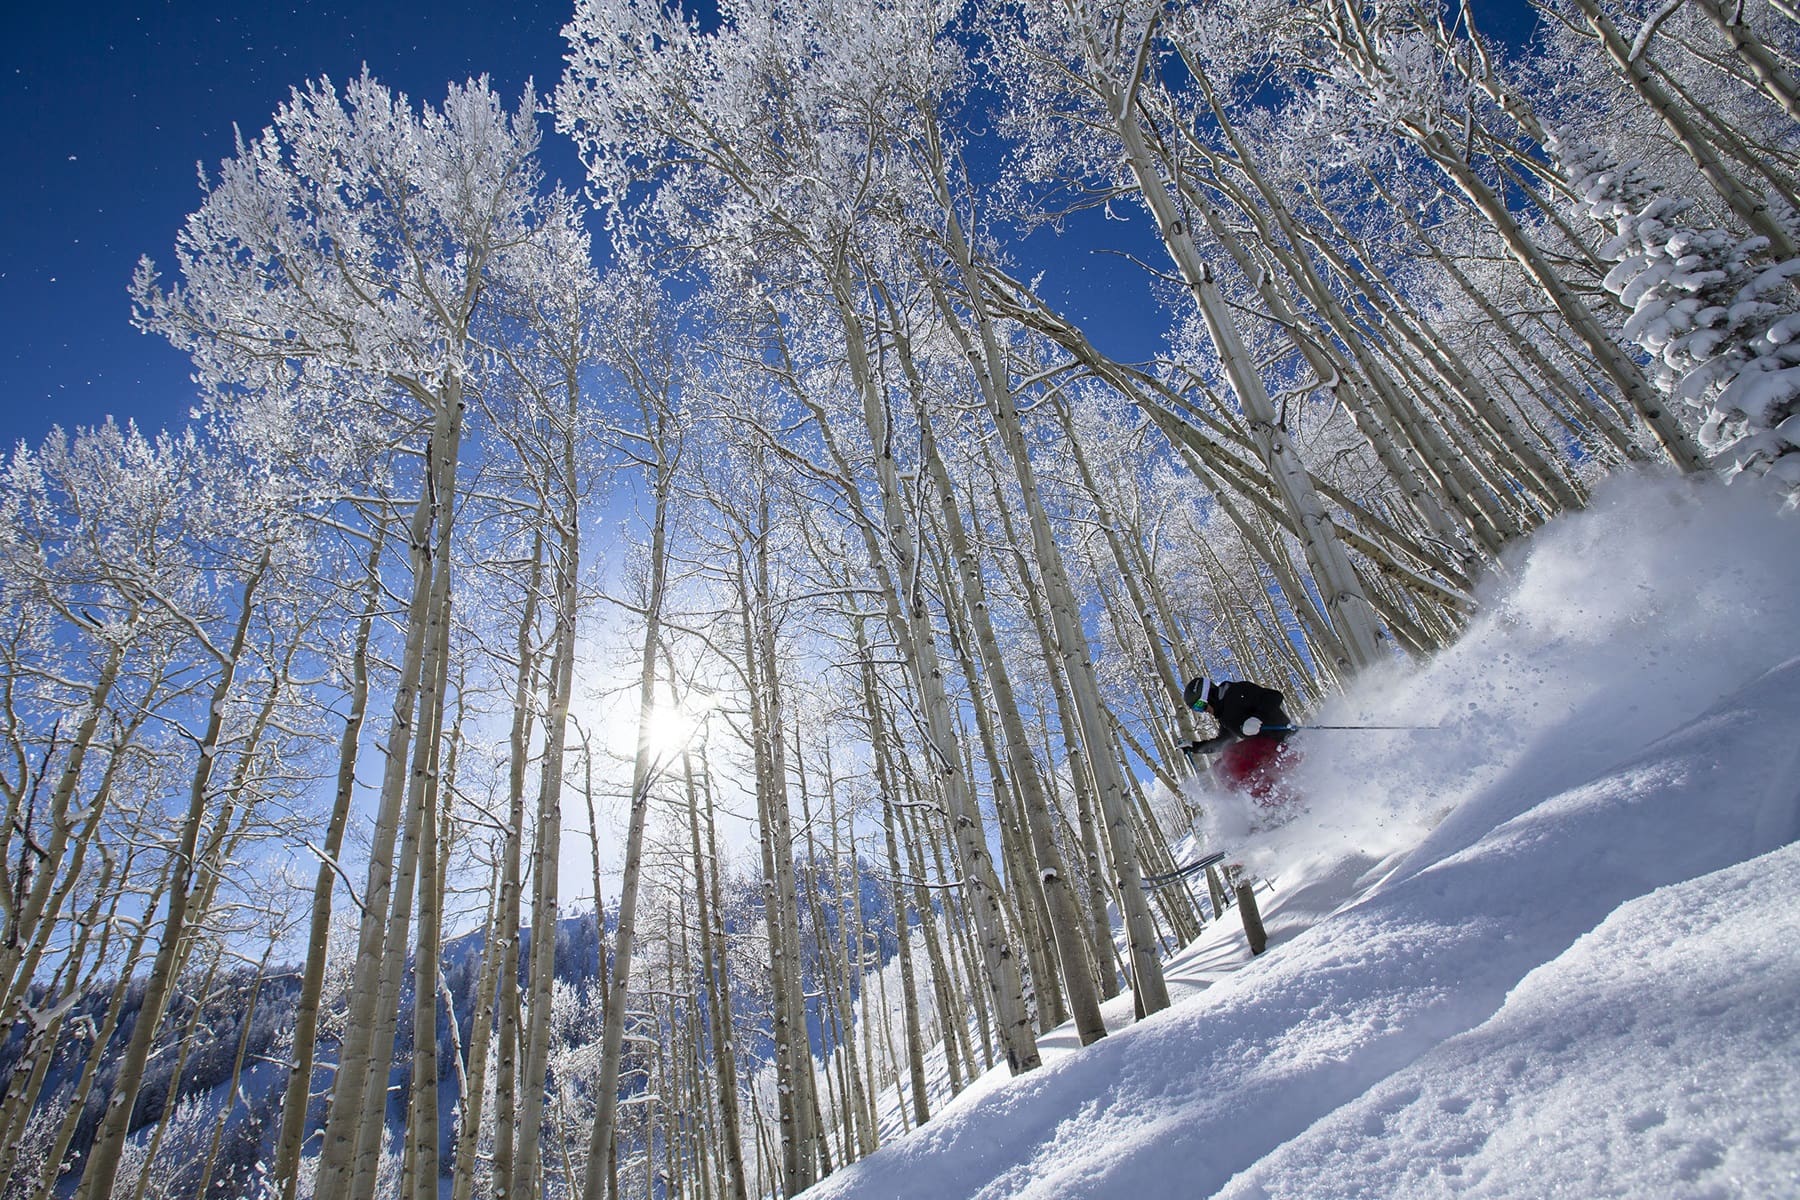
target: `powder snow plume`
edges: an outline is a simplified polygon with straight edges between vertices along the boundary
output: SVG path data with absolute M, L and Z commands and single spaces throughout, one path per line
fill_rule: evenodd
M 1254 960 L 1230 911 L 1168 965 L 1173 1007 L 1133 1024 L 1128 996 L 1107 1008 L 1111 1037 L 1082 1050 L 1066 1029 L 1044 1037 L 1045 1068 L 1016 1080 L 992 1071 L 915 1133 L 819 1184 L 808 1197 L 1274 1198 L 1456 1196 L 1800 1196 L 1800 1014 L 1800 736 L 1800 526 L 1763 489 L 1640 476 L 1605 483 L 1588 510 L 1546 526 L 1488 585 L 1467 635 L 1429 663 L 1372 672 L 1310 719 L 1315 724 L 1407 724 L 1430 730 L 1310 732 L 1296 781 L 1305 801 L 1277 814 L 1202 791 L 1204 838 L 1274 884 L 1260 894 L 1271 948 Z

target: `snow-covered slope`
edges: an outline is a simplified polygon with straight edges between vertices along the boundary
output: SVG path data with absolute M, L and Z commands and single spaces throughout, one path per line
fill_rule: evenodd
M 1430 664 L 1364 679 L 1318 722 L 1439 724 L 1436 731 L 1310 735 L 1302 777 L 1308 808 L 1274 830 L 1256 828 L 1265 815 L 1214 802 L 1211 831 L 1277 886 L 1262 898 L 1273 941 L 1266 955 L 1250 961 L 1231 913 L 1170 966 L 1175 1006 L 1140 1024 L 1112 1012 L 1116 1034 L 1085 1050 L 1052 1036 L 1044 1069 L 1016 1080 L 987 1076 L 918 1132 L 818 1185 L 812 1197 L 1068 1197 L 1725 1196 L 1800 1196 L 1800 917 L 1800 657 L 1800 524 L 1776 517 L 1765 492 L 1627 479 L 1609 484 L 1591 510 L 1543 532 L 1491 595 L 1465 639 Z

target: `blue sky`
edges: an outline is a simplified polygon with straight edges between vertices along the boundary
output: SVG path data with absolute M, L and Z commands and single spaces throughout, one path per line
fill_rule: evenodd
M 560 27 L 573 7 L 569 0 L 444 0 L 428 5 L 358 5 L 336 1 L 268 7 L 213 0 L 156 3 L 36 4 L 15 8 L 0 57 L 0 158 L 10 176 L 0 193 L 0 443 L 38 440 L 51 425 L 93 424 L 109 412 L 153 429 L 178 422 L 192 400 L 185 357 L 130 328 L 127 288 L 136 259 L 145 252 L 166 265 L 179 225 L 200 200 L 195 163 L 213 166 L 232 152 L 234 122 L 251 134 L 262 128 L 293 85 L 324 73 L 342 82 L 367 64 L 384 81 L 418 100 L 441 101 L 447 81 L 487 72 L 502 95 L 515 99 L 530 76 L 546 91 L 561 73 Z M 580 167 L 566 141 L 546 136 L 546 171 L 574 182 Z
M 562 67 L 561 29 L 573 0 L 465 0 L 366 6 L 335 0 L 276 8 L 214 0 L 128 4 L 38 4 L 15 10 L 0 56 L 0 158 L 9 175 L 0 199 L 0 445 L 39 440 L 52 425 L 92 424 L 111 413 L 153 430 L 180 422 L 193 399 L 186 360 L 165 343 L 131 329 L 126 289 L 136 259 L 146 253 L 166 265 L 181 221 L 200 201 L 195 164 L 211 167 L 232 152 L 234 123 L 250 134 L 261 129 L 292 86 L 324 73 L 341 82 L 368 65 L 378 78 L 419 101 L 439 102 L 447 83 L 486 72 L 504 97 L 517 98 L 528 78 L 544 93 L 554 86 Z M 1102 349 L 1128 359 L 1152 354 L 1160 329 L 1142 272 L 1121 258 L 1092 250 L 1100 217 L 1077 219 L 1057 245 L 1045 233 L 1029 251 L 1030 269 L 1051 269 L 1050 291 L 1092 330 Z M 1101 236 L 1162 270 L 1165 264 L 1142 215 L 1131 209 L 1130 225 L 1109 222 Z M 543 156 L 547 176 L 575 183 L 581 170 L 568 140 L 546 131 Z M 1485 20 L 1489 33 L 1514 33 L 1520 0 L 1498 0 Z

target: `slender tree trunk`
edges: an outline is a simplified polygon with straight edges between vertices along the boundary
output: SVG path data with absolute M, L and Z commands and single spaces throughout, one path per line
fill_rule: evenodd
M 715 936 L 714 890 L 717 886 L 718 863 L 710 848 L 711 820 L 710 791 L 708 817 L 709 847 L 703 854 L 699 823 L 699 799 L 690 752 L 682 750 L 683 778 L 688 804 L 689 827 L 699 925 L 702 987 L 711 1034 L 712 1059 L 720 1120 L 718 1156 L 723 1158 L 724 1176 L 730 1200 L 749 1200 L 741 1137 L 734 1043 L 728 1010 L 730 982 L 726 968 L 726 945 Z
M 525 792 L 541 656 L 537 647 L 537 628 L 545 565 L 545 530 L 549 523 L 547 504 L 540 497 L 529 573 L 516 643 L 517 662 L 509 743 L 508 806 L 498 927 L 501 942 L 497 1000 L 495 1128 L 492 1176 L 497 1197 L 507 1197 L 514 1178 L 518 1141 L 517 1102 L 521 1022 L 519 984 L 519 953 L 524 924 L 522 898 L 524 868 Z
M 556 564 L 555 653 L 550 674 L 550 702 L 545 721 L 545 743 L 540 780 L 531 967 L 530 1018 L 527 1030 L 521 1128 L 524 1141 L 515 1170 L 510 1196 L 531 1200 L 538 1194 L 554 983 L 554 964 L 559 906 L 559 868 L 562 836 L 561 801 L 577 638 L 577 590 L 581 565 L 579 510 L 575 454 L 579 384 L 572 378 L 565 384 L 568 402 L 560 435 L 562 506 L 558 519 L 560 542 Z M 667 486 L 659 479 L 659 507 L 651 554 L 657 557 L 651 602 L 660 607 L 664 520 L 660 498 Z M 645 671 L 654 674 L 654 655 L 647 648 Z M 658 621 L 651 619 L 649 637 L 658 635 Z
M 470 1039 L 453 1169 L 452 1200 L 470 1200 L 473 1194 L 490 1048 L 495 1017 L 495 998 L 500 976 L 500 965 L 505 956 L 500 920 L 499 881 L 505 864 L 497 857 L 490 887 L 491 900 L 485 929 L 483 959 L 471 1022 Z
M 435 642 L 434 622 L 442 615 L 435 596 L 439 572 L 447 595 L 448 571 L 448 536 L 454 517 L 455 482 L 462 430 L 463 402 L 460 384 L 454 380 L 437 406 L 427 454 L 427 475 L 409 528 L 409 558 L 412 574 L 405 643 L 389 726 L 384 742 L 386 761 L 370 851 L 370 863 L 347 1021 L 317 1175 L 316 1195 L 335 1198 L 353 1195 L 351 1184 L 370 1068 L 370 1044 L 374 1033 L 387 938 L 386 920 L 394 881 L 393 849 L 405 809 L 408 755 L 416 719 L 432 724 L 431 712 L 417 701 L 428 645 Z
M 646 623 L 639 679 L 638 737 L 634 765 L 612 975 L 609 985 L 603 1023 L 599 1078 L 595 1085 L 596 1107 L 589 1143 L 587 1172 L 583 1188 L 583 1200 L 604 1200 L 605 1167 L 616 1136 L 617 1103 L 625 1017 L 629 992 L 644 829 L 647 818 L 649 794 L 661 765 L 653 761 L 650 723 L 654 707 L 661 614 L 667 558 L 665 542 L 670 481 L 668 464 L 659 460 L 655 482 L 655 504 L 650 551 L 650 583 L 643 611 Z
M 368 652 L 373 624 L 383 599 L 379 566 L 385 544 L 386 524 L 377 523 L 366 567 L 368 583 L 361 617 L 357 624 L 350 658 L 349 707 L 340 741 L 333 807 L 315 879 L 306 964 L 303 968 L 300 994 L 296 1003 L 293 1062 L 284 1094 L 272 1181 L 282 1200 L 294 1200 L 309 1108 L 319 1012 L 323 992 L 336 874 L 353 793 L 361 733 L 366 714 L 369 687 Z
M 1359 671 L 1388 657 L 1380 646 L 1380 631 L 1347 554 L 1304 467 L 1293 448 L 1208 265 L 1199 255 L 1190 229 L 1158 174 L 1156 160 L 1141 129 L 1130 87 L 1104 77 L 1099 67 L 1109 56 L 1095 41 L 1088 48 L 1092 81 L 1107 106 L 1139 192 L 1151 210 L 1165 246 L 1179 268 L 1217 350 L 1236 397 L 1250 423 L 1252 437 L 1272 483 L 1292 517 L 1334 627 L 1349 657 L 1340 668 Z
M 440 1146 L 437 1005 L 442 943 L 442 902 L 438 806 L 442 737 L 431 739 L 428 776 L 421 794 L 419 871 L 419 913 L 414 965 L 413 1053 L 406 1137 L 409 1141 L 411 1172 L 403 1175 L 402 1191 L 414 1200 L 437 1200 L 439 1194 Z M 441 697 L 447 688 L 449 657 L 446 652 L 438 663 L 437 693 Z
M 188 809 L 180 830 L 161 939 L 131 1038 L 124 1055 L 106 1113 L 88 1158 L 77 1200 L 106 1200 L 111 1194 L 131 1114 L 157 1032 L 176 981 L 181 943 L 188 929 L 190 899 L 201 865 L 197 858 L 201 830 L 210 809 L 212 773 L 222 742 L 232 688 L 245 655 L 257 588 L 269 567 L 269 553 L 266 548 L 257 566 L 245 580 L 237 629 L 219 670 L 189 792 Z
M 895 802 L 898 790 L 890 771 L 887 728 L 877 686 L 873 657 L 867 642 L 861 617 L 854 621 L 861 680 L 864 715 L 869 727 L 870 753 L 882 806 L 884 834 L 896 931 L 903 1013 L 906 1034 L 911 1107 L 914 1125 L 924 1125 L 929 1119 L 928 1088 L 923 1061 L 923 1042 L 911 942 L 911 924 L 906 913 L 904 875 L 898 851 Z
M 1572 0 L 1594 31 L 1595 36 L 1623 79 L 1659 118 L 1720 197 L 1753 233 L 1768 239 L 1774 259 L 1785 262 L 1800 253 L 1788 231 L 1770 211 L 1766 201 L 1738 179 L 1716 153 L 1708 136 L 1690 119 L 1656 77 L 1650 63 L 1631 53 L 1631 48 L 1615 24 L 1595 0 Z M 1794 99 L 1791 95 L 1783 103 L 1784 108 Z M 1709 6 L 1702 1 L 1703 12 Z
M 920 406 L 921 454 L 933 480 L 941 509 L 941 521 L 950 541 L 949 553 L 957 564 L 963 586 L 964 606 L 975 632 L 975 640 L 1001 722 L 1012 779 L 1017 788 L 1039 873 L 1037 879 L 1061 965 L 1061 979 L 1084 1046 L 1106 1034 L 1093 987 L 1078 912 L 1050 826 L 1048 807 L 1004 659 L 992 623 L 978 557 L 970 546 L 956 502 L 956 490 L 938 448 L 929 419 Z M 903 361 L 911 365 L 902 342 Z
M 884 590 L 896 636 L 917 682 L 924 710 L 929 759 L 948 800 L 967 897 L 985 964 L 985 985 L 994 1004 L 1009 1067 L 1016 1074 L 1037 1068 L 1039 1060 L 1014 949 L 1006 942 L 1000 918 L 999 881 L 993 870 L 982 823 L 962 774 L 931 623 L 917 581 L 918 555 L 916 523 L 906 511 L 897 469 L 891 451 L 891 428 L 867 354 L 866 333 L 852 303 L 848 279 L 836 277 L 831 284 L 849 359 L 850 375 L 861 399 L 865 424 L 877 450 L 874 465 L 881 496 L 888 551 L 885 556 L 867 525 L 862 526 L 872 568 L 890 582 Z

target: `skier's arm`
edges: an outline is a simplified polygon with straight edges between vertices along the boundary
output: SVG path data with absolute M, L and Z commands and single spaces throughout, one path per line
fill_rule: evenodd
M 1194 754 L 1211 755 L 1237 739 L 1235 735 L 1228 733 L 1222 733 L 1214 737 L 1197 741 L 1183 745 L 1179 747 L 1183 752 L 1190 755 Z

